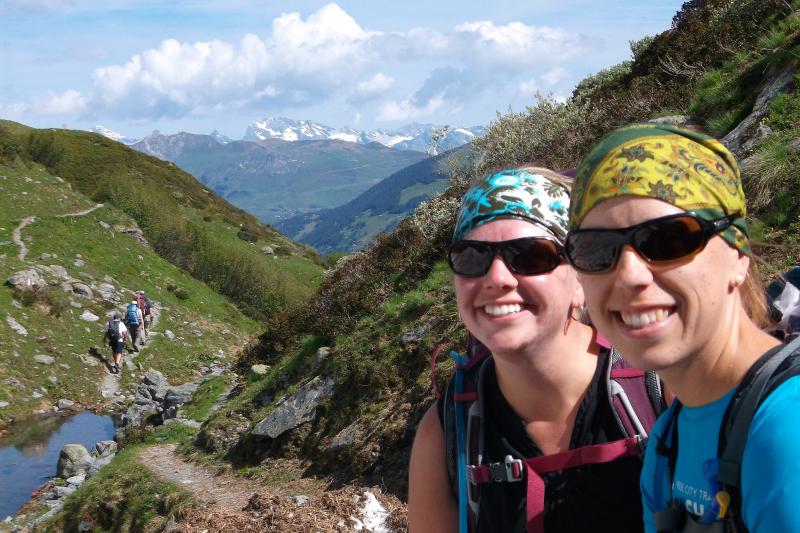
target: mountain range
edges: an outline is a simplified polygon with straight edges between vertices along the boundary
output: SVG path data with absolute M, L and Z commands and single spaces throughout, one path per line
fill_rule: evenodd
M 485 128 L 481 126 L 466 128 L 455 127 L 444 130 L 439 126 L 432 124 L 421 124 L 413 123 L 394 130 L 378 130 L 366 131 L 349 127 L 335 128 L 308 120 L 295 120 L 283 117 L 270 117 L 253 123 L 247 127 L 245 134 L 241 140 L 253 142 L 275 139 L 291 142 L 313 140 L 336 140 L 365 145 L 375 142 L 394 149 L 427 152 L 431 146 L 432 138 L 437 131 L 444 134 L 438 143 L 437 153 L 456 148 L 470 142 L 483 133 Z M 113 131 L 98 124 L 91 131 L 95 132 L 122 143 L 129 145 L 147 141 L 150 137 L 161 137 L 161 133 L 156 131 L 141 141 Z M 234 140 L 215 131 L 208 135 L 222 145 Z M 182 132 L 176 135 L 193 135 Z

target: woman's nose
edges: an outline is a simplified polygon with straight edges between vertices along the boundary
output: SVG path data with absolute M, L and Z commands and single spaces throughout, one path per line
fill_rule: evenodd
M 485 280 L 490 287 L 501 288 L 516 287 L 517 283 L 517 279 L 500 256 L 495 256 L 489 269 L 485 276 Z
M 629 245 L 625 245 L 621 251 L 616 270 L 616 284 L 628 288 L 634 288 L 643 286 L 652 282 L 653 278 L 652 270 L 646 261 Z

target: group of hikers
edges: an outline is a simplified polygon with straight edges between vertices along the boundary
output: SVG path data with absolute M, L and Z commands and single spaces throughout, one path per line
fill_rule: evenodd
M 149 339 L 148 330 L 154 315 L 154 309 L 151 301 L 142 290 L 135 292 L 131 301 L 126 307 L 123 320 L 118 312 L 113 313 L 112 318 L 105 326 L 103 339 L 108 341 L 109 347 L 113 356 L 113 364 L 109 363 L 110 371 L 117 374 L 121 371 L 120 365 L 126 341 L 130 339 L 132 352 L 139 352 L 139 346 L 143 346 Z
M 453 531 L 532 532 L 800 532 L 800 392 L 800 340 L 774 329 L 750 241 L 744 192 L 736 159 L 723 144 L 696 128 L 647 123 L 629 125 L 613 131 L 596 144 L 569 176 L 534 166 L 502 170 L 476 181 L 462 200 L 448 256 L 459 315 L 470 336 L 465 354 L 451 353 L 457 369 L 446 390 L 422 418 L 415 438 L 409 469 L 409 529 L 412 533 Z

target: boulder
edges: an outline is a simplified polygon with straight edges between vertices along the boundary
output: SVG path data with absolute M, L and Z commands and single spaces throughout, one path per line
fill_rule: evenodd
M 59 265 L 49 265 L 50 271 L 57 277 L 67 280 L 69 279 L 69 275 L 67 271 L 63 266 Z
M 85 266 L 86 262 L 81 259 L 75 259 L 75 260 L 73 263 L 74 266 L 79 268 Z
M 104 440 L 96 443 L 94 448 L 98 455 L 102 457 L 115 454 L 117 450 L 117 443 L 112 440 Z
M 57 476 L 66 479 L 81 473 L 85 473 L 86 471 L 84 464 L 90 461 L 91 457 L 85 447 L 79 444 L 66 444 L 61 450 L 57 465 Z
M 34 360 L 38 363 L 46 365 L 50 365 L 54 364 L 55 360 L 54 357 L 40 354 L 34 356 Z
M 167 386 L 168 382 L 161 372 L 153 370 L 150 370 L 144 374 L 143 383 L 148 386 L 154 386 L 158 387 L 163 386 Z
M 160 406 L 154 402 L 141 401 L 137 398 L 122 417 L 122 426 L 140 426 L 148 422 L 150 418 L 160 414 Z
M 73 486 L 56 486 L 54 491 L 58 499 L 62 499 L 65 498 L 77 490 L 77 488 Z
M 176 387 L 171 387 L 167 390 L 163 401 L 163 405 L 165 409 L 172 407 L 176 407 L 190 402 L 192 398 L 193 393 L 196 389 L 197 385 L 193 383 L 189 383 Z
M 45 281 L 36 270 L 30 269 L 16 272 L 9 277 L 6 281 L 7 284 L 19 290 L 30 290 L 47 286 Z
M 176 337 L 176 336 L 173 332 L 169 330 L 165 330 L 164 334 L 167 338 L 167 339 L 171 341 L 175 341 Z
M 335 381 L 329 377 L 324 380 L 317 376 L 298 390 L 294 395 L 287 399 L 271 413 L 256 425 L 252 432 L 253 435 L 275 438 L 292 429 L 315 418 L 317 407 L 334 393 Z
M 403 333 L 400 338 L 400 343 L 402 347 L 406 347 L 408 345 L 412 343 L 417 343 L 421 341 L 427 335 L 429 328 L 427 324 L 425 324 L 414 329 L 410 331 Z
M 26 328 L 25 328 L 17 322 L 17 320 L 9 315 L 6 316 L 6 321 L 10 328 L 16 333 L 20 335 L 27 336 L 28 333 Z
M 349 446 L 359 438 L 361 434 L 361 430 L 357 424 L 353 423 L 345 428 L 335 435 L 326 449 L 329 451 L 334 451 L 346 446 Z
M 331 348 L 326 346 L 323 346 L 318 349 L 316 353 L 313 361 L 313 365 L 315 368 L 319 366 L 327 359 L 330 354 Z
M 86 478 L 86 474 L 85 473 L 81 473 L 74 476 L 72 476 L 66 479 L 67 483 L 77 486 L 83 484 Z
M 102 283 L 94 286 L 94 290 L 98 292 L 100 298 L 105 301 L 113 303 L 120 303 L 121 301 L 120 297 L 117 295 L 117 291 L 115 287 L 109 283 Z
M 75 404 L 75 402 L 67 399 L 59 399 L 57 403 L 57 406 L 59 410 L 64 410 L 72 408 Z
M 80 319 L 86 321 L 95 322 L 99 320 L 99 317 L 88 310 L 86 310 L 80 315 Z
M 272 247 L 268 246 L 265 246 L 261 248 L 261 250 L 262 252 L 269 255 L 274 254 L 274 251 Z
M 79 282 L 72 285 L 73 291 L 76 294 L 88 298 L 93 298 L 94 294 L 91 288 L 87 285 L 83 283 Z
M 62 282 L 61 285 L 63 292 L 68 293 L 73 293 L 73 287 L 71 283 L 67 282 Z

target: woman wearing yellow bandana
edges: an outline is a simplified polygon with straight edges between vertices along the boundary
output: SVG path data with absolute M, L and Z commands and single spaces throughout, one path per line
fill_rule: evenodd
M 646 531 L 800 531 L 800 426 L 796 406 L 800 400 L 800 382 L 789 360 L 777 369 L 778 361 L 794 353 L 797 342 L 785 347 L 761 329 L 765 324 L 766 308 L 749 245 L 745 201 L 736 160 L 724 146 L 709 136 L 678 128 L 652 124 L 638 124 L 616 130 L 601 141 L 579 164 L 570 211 L 570 228 L 565 252 L 581 279 L 590 316 L 597 327 L 635 367 L 656 371 L 677 399 L 659 420 L 650 436 L 641 483 Z

